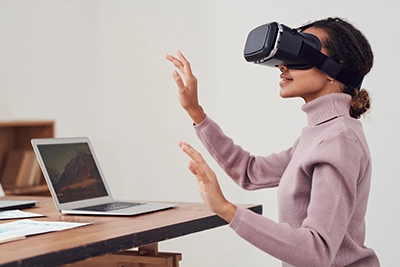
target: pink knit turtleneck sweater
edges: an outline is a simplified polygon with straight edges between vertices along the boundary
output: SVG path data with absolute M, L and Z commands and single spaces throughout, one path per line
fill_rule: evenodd
M 278 201 L 279 219 L 278 223 L 243 208 L 238 208 L 230 226 L 238 235 L 262 250 L 283 261 L 283 266 L 309 267 L 314 266 L 349 266 L 378 267 L 379 262 L 375 252 L 364 245 L 365 233 L 365 216 L 370 186 L 371 172 L 371 163 L 370 154 L 361 123 L 349 116 L 350 96 L 346 94 L 329 94 L 313 100 L 302 107 L 308 118 L 308 125 L 302 131 L 301 135 L 290 149 L 267 156 L 254 156 L 237 145 L 223 133 L 220 127 L 208 117 L 201 123 L 195 126 L 196 133 L 208 151 L 229 176 L 244 189 L 252 190 L 278 186 Z

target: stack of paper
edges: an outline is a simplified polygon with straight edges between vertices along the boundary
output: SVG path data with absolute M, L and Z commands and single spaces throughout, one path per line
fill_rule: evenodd
M 29 218 L 36 217 L 44 217 L 44 215 L 30 212 L 26 212 L 19 210 L 7 210 L 5 211 L 0 211 L 0 220 L 13 219 Z
M 90 223 L 61 222 L 55 221 L 57 222 L 41 221 L 35 221 L 27 219 L 23 219 L 25 220 L 21 220 L 13 222 L 0 224 L 0 243 L 8 242 L 24 238 L 28 236 L 33 235 L 51 232 L 64 230 L 82 226 L 90 224 Z

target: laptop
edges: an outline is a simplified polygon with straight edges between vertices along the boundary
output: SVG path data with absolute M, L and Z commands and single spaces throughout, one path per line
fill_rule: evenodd
M 111 194 L 108 186 L 104 177 L 90 141 L 87 137 L 76 137 L 74 138 L 40 138 L 31 140 L 32 145 L 52 197 L 58 210 L 63 214 L 96 215 L 108 215 L 129 216 L 158 211 L 178 206 L 176 204 L 170 203 L 140 202 L 116 201 Z
M 21 209 L 34 207 L 38 202 L 39 201 L 27 200 L 0 200 L 0 211 L 9 210 Z
M 0 202 L 0 211 L 8 210 L 21 209 L 33 207 L 39 202 L 35 200 L 5 200 L 1 199 Z M 5 196 L 4 191 L 0 183 L 0 197 L 1 197 Z

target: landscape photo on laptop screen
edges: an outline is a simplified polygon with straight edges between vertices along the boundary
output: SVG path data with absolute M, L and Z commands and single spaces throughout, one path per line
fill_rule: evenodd
M 63 144 L 41 145 L 38 146 L 46 169 L 50 177 L 52 184 L 57 196 L 59 203 L 63 203 L 82 200 L 92 198 L 107 196 L 107 192 L 100 175 L 91 152 L 87 143 L 73 143 L 71 144 Z

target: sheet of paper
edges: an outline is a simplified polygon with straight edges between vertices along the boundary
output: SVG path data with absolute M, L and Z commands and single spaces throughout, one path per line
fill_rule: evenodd
M 36 213 L 26 212 L 19 210 L 8 210 L 6 211 L 0 211 L 0 220 L 13 219 L 31 218 L 36 217 L 44 217 L 44 215 Z
M 0 232 L 0 244 L 3 243 L 9 242 L 17 240 L 23 239 L 27 238 L 24 236 L 16 236 L 5 234 L 1 234 Z
M 18 238 L 23 238 L 32 235 L 41 234 L 51 232 L 64 230 L 73 228 L 87 225 L 92 223 L 59 222 L 57 220 L 56 222 L 46 221 L 36 221 L 28 219 L 20 220 L 13 222 L 0 224 L 0 243 L 5 242 L 10 239 L 14 240 Z
M 6 196 L 5 195 L 4 191 L 1 185 L 0 183 L 0 197 Z

